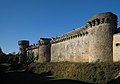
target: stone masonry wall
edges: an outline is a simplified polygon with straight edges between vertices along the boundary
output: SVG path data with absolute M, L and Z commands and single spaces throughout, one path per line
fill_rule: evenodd
M 48 44 L 45 45 L 46 44 L 44 44 L 42 45 L 40 45 L 39 48 L 39 53 L 38 62 L 42 62 L 41 63 L 45 62 L 49 62 L 51 57 L 49 56 L 51 56 L 50 53 L 51 55 L 50 50 L 50 46 L 52 45 Z
M 74 34 L 72 34 L 77 36 L 72 38 L 71 38 L 61 42 L 55 43 L 52 44 L 51 49 L 51 61 L 54 62 L 64 61 L 79 62 L 88 62 L 89 58 L 88 59 L 89 53 L 89 39 L 88 35 L 89 36 L 87 31 L 86 30 L 80 31 L 82 30 L 77 30 L 77 31 L 76 35 L 74 31 Z M 77 35 L 78 34 L 80 35 Z
M 38 46 L 33 46 L 35 47 L 29 47 L 29 49 L 27 49 L 27 59 L 28 57 L 29 61 L 34 62 L 38 62 L 38 56 L 39 58 L 38 54 L 39 55 L 38 51 L 39 52 Z
M 116 34 L 113 36 L 113 61 L 115 62 L 120 61 L 120 33 Z
M 112 50 L 112 45 L 113 37 L 112 30 L 107 23 L 106 25 L 101 24 L 101 25 L 95 27 L 95 30 L 94 28 L 90 30 L 90 37 L 91 41 L 90 39 L 90 45 L 89 49 L 90 51 L 89 62 L 94 62 L 98 61 L 109 62 L 111 61 L 111 63 L 113 59 L 112 56 L 113 56 L 112 52 L 113 48 Z
M 107 62 L 112 62 L 113 60 L 113 34 L 117 28 L 117 16 L 114 14 L 110 12 L 105 12 L 92 17 L 89 19 L 87 25 L 82 28 L 80 28 L 76 30 L 69 32 L 58 37 L 52 40 L 51 55 L 51 61 L 55 62 L 62 61 L 82 62 L 94 62 L 98 61 Z
M 117 28 L 117 16 L 110 12 L 105 12 L 107 13 L 102 13 L 95 16 L 94 16 L 88 20 L 88 22 L 91 26 L 88 28 L 90 33 L 90 39 L 89 43 L 90 41 L 89 51 L 90 53 L 89 62 L 101 61 L 104 62 L 112 62 L 113 60 L 113 35 L 115 31 Z

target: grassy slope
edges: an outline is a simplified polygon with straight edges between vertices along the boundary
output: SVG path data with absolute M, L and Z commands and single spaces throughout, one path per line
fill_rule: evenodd
M 55 77 L 63 78 L 66 79 L 70 79 L 82 81 L 94 83 L 101 83 L 103 84 L 108 82 L 109 81 L 110 81 L 115 78 L 115 77 L 120 71 L 120 62 L 112 63 L 74 63 L 64 62 L 61 62 L 57 63 L 34 63 L 29 65 L 28 70 L 29 71 L 31 71 L 38 74 L 49 75 L 51 74 L 52 75 Z
M 73 63 L 65 62 L 61 62 L 59 63 L 33 63 L 29 65 L 26 71 L 21 71 L 17 70 L 10 72 L 5 72 L 5 70 L 9 70 L 10 66 L 8 65 L 0 65 L 0 84 L 25 84 L 23 83 L 32 84 L 69 84 L 90 84 L 90 82 L 93 83 L 102 84 L 106 84 L 107 82 L 110 84 L 120 84 L 120 77 L 114 80 L 112 80 L 120 71 L 120 62 L 114 63 L 80 63 Z M 111 82 L 108 82 L 109 80 Z M 81 82 L 84 81 L 86 82 Z
M 89 83 L 84 82 L 80 81 L 67 79 L 54 78 L 53 76 L 49 76 L 41 74 L 37 74 L 21 70 L 16 70 L 16 67 L 14 71 L 13 66 L 11 67 L 11 65 L 7 64 L 0 64 L 0 84 L 91 84 Z M 8 69 L 11 68 L 12 68 L 13 69 Z

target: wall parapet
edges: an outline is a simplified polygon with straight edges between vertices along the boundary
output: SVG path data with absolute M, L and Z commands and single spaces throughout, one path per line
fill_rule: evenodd
M 37 44 L 33 44 L 35 45 L 30 45 L 30 46 L 25 49 L 27 50 L 31 50 L 36 49 L 40 46 Z
M 43 43 L 41 43 L 30 45 L 30 46 L 26 48 L 26 50 L 30 50 L 39 48 L 39 46 L 46 45 L 50 44 L 50 41 L 49 43 L 47 42 Z
M 78 37 L 82 37 L 83 36 L 88 35 L 87 26 L 87 25 L 81 28 L 78 28 L 74 30 L 73 30 L 70 32 L 64 34 L 52 39 L 51 42 L 51 44 L 62 42 L 68 40 L 73 39 Z
M 30 45 L 30 46 L 25 49 L 27 50 L 31 50 L 39 48 L 39 46 L 45 45 L 49 45 L 50 44 L 50 40 L 52 39 L 46 38 L 40 38 L 40 39 L 37 44 Z

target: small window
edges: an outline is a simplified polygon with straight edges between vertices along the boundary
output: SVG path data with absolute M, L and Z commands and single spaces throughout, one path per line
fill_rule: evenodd
M 120 43 L 116 43 L 116 46 L 120 46 Z

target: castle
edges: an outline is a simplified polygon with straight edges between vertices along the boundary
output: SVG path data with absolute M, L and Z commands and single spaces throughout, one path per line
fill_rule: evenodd
M 115 62 L 120 61 L 120 37 L 119 28 L 117 28 L 117 16 L 111 12 L 105 12 L 103 13 L 97 14 L 97 15 L 92 17 L 87 21 L 86 25 L 82 27 L 71 31 L 67 33 L 61 35 L 54 38 L 42 38 L 35 44 L 30 46 L 29 43 L 30 42 L 26 40 L 22 40 L 18 41 L 20 52 L 23 56 L 22 58 L 25 58 L 30 59 L 34 62 L 42 62 L 40 63 L 47 62 L 59 62 L 63 61 L 78 62 L 94 62 L 98 61 L 103 62 Z

